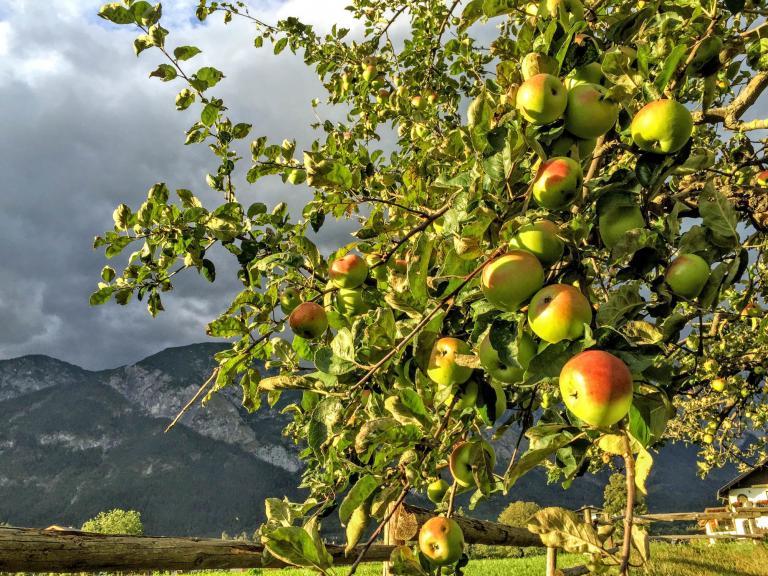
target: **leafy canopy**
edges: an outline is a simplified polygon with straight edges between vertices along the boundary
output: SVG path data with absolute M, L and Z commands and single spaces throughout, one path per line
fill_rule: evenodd
M 107 265 L 91 303 L 144 301 L 152 315 L 158 314 L 178 272 L 195 272 L 215 282 L 219 260 L 233 258 L 242 290 L 208 327 L 208 336 L 231 340 L 205 390 L 209 395 L 229 385 L 240 385 L 245 408 L 256 411 L 292 390 L 286 410 L 295 418 L 285 431 L 301 445 L 307 502 L 267 501 L 268 520 L 260 533 L 274 556 L 327 573 L 332 560 L 319 539 L 319 519 L 337 510 L 354 545 L 370 522 L 383 520 L 389 504 L 411 492 L 420 492 L 441 473 L 456 442 L 470 440 L 471 502 L 511 487 L 518 478 L 540 464 L 567 487 L 579 476 L 600 469 L 616 455 L 632 460 L 641 494 L 652 462 L 650 449 L 669 439 L 702 443 L 701 472 L 730 460 L 749 461 L 765 455 L 764 359 L 768 350 L 768 320 L 765 316 L 768 198 L 763 183 L 766 120 L 744 120 L 768 82 L 765 2 L 737 0 L 546 1 L 529 3 L 497 0 L 353 0 L 349 8 L 360 28 L 320 31 L 294 17 L 267 24 L 241 3 L 199 1 L 196 18 L 245 19 L 254 26 L 254 48 L 297 53 L 322 81 L 327 102 L 344 110 L 344 121 L 318 120 L 315 140 L 303 151 L 289 135 L 281 143 L 253 133 L 253 124 L 233 118 L 217 91 L 220 83 L 236 81 L 214 66 L 196 67 L 195 58 L 205 47 L 177 45 L 162 24 L 162 6 L 141 0 L 106 3 L 99 14 L 108 21 L 136 28 L 135 53 L 161 60 L 150 76 L 180 86 L 174 105 L 192 119 L 184 144 L 209 146 L 215 158 L 205 184 L 222 195 L 218 205 L 204 206 L 195 192 L 156 183 L 138 208 L 122 204 L 114 211 L 114 228 L 94 241 L 110 259 L 127 253 L 121 272 Z M 566 249 L 546 271 L 546 282 L 576 285 L 596 312 L 579 338 L 549 344 L 533 336 L 523 309 L 499 311 L 482 294 L 479 275 L 485 265 L 507 249 L 519 228 L 544 217 L 553 222 Z M 597 67 L 602 99 L 618 107 L 617 123 L 594 143 L 570 136 L 561 117 L 544 126 L 529 123 L 516 107 L 516 95 L 533 54 L 561 80 Z M 587 347 L 609 351 L 627 364 L 634 377 L 634 401 L 628 416 L 610 430 L 587 426 L 566 411 L 557 385 L 561 367 Z M 641 151 L 631 133 L 631 121 L 647 103 L 663 98 L 677 100 L 693 113 L 694 135 L 677 151 L 661 155 Z M 582 168 L 584 186 L 566 209 L 546 209 L 530 196 L 540 163 L 553 156 L 569 156 Z M 471 351 L 455 360 L 472 371 L 469 383 L 446 390 L 425 375 L 434 341 L 442 335 L 466 341 Z M 279 296 L 291 287 L 302 301 L 322 304 L 331 328 L 315 341 L 291 335 Z M 664 279 L 669 264 L 682 253 L 699 255 L 712 270 L 699 295 L 676 295 Z M 270 207 L 257 199 L 264 177 L 275 176 L 310 193 L 301 214 L 290 214 L 284 202 Z M 329 264 L 349 252 L 363 255 L 370 268 L 365 284 L 347 293 L 329 281 Z M 546 510 L 535 523 L 537 532 L 572 530 L 565 540 L 594 552 L 601 540 L 574 518 Z M 503 365 L 520 368 L 515 382 L 495 386 L 475 354 L 486 332 Z M 358 224 L 349 242 L 328 255 L 317 249 L 315 234 L 342 218 Z M 524 432 L 529 440 L 522 457 L 493 466 L 492 445 Z M 613 218 L 599 219 L 609 208 L 641 215 L 641 223 L 609 240 L 602 234 Z M 422 570 L 405 550 L 399 555 L 399 570 Z M 534 342 L 533 356 L 524 361 L 520 352 L 527 338 Z M 249 185 L 236 190 L 236 176 L 243 176 Z M 438 508 L 452 504 L 454 489 Z M 755 441 L 739 442 L 749 432 Z

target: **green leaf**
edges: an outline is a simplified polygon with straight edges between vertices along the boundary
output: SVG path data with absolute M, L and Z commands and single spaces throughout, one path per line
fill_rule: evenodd
M 635 345 L 649 345 L 656 344 L 663 341 L 664 337 L 662 332 L 655 326 L 647 321 L 639 320 L 633 320 L 626 323 L 623 329 L 623 333 L 629 342 Z
M 150 47 L 155 46 L 153 40 L 150 36 L 145 34 L 138 37 L 134 40 L 134 51 L 137 56 L 142 52 Z
M 108 301 L 114 291 L 114 287 L 110 286 L 106 286 L 101 288 L 92 294 L 89 299 L 89 304 L 92 306 L 102 305 Z
M 699 199 L 699 211 L 705 227 L 712 231 L 716 243 L 726 248 L 738 245 L 739 239 L 737 228 L 738 216 L 734 207 L 722 193 L 716 189 L 710 180 L 701 192 Z
M 185 88 L 178 94 L 175 101 L 177 110 L 186 110 L 195 100 L 196 94 L 189 89 Z
M 660 440 L 665 432 L 667 423 L 675 414 L 675 410 L 667 396 L 662 390 L 657 389 L 649 393 L 636 393 L 629 414 L 629 429 L 631 434 L 642 446 L 647 447 Z
M 632 318 L 641 310 L 645 303 L 640 294 L 640 285 L 637 281 L 620 286 L 616 291 L 612 292 L 608 300 L 600 306 L 597 315 L 597 325 L 615 327 L 619 326 L 627 320 Z
M 125 7 L 121 2 L 114 2 L 103 5 L 98 12 L 98 16 L 113 23 L 122 25 L 125 24 L 134 24 L 135 22 L 134 16 L 130 10 Z
M 571 435 L 562 433 L 553 435 L 546 446 L 535 449 L 529 449 L 508 471 L 504 479 L 504 486 L 505 490 L 509 490 L 517 481 L 520 478 L 535 467 L 543 462 L 560 449 L 571 443 L 574 439 Z
M 218 116 L 219 108 L 211 103 L 206 104 L 201 113 L 201 121 L 205 126 L 210 127 L 215 123 Z
M 201 91 L 214 87 L 220 80 L 224 78 L 224 74 L 216 68 L 210 67 L 203 67 L 198 70 L 194 76 L 194 79 L 204 84 Z
M 568 552 L 575 553 L 594 553 L 598 554 L 604 551 L 602 544 L 594 527 L 583 522 L 575 512 L 561 508 L 549 507 L 541 510 L 534 515 L 527 525 L 528 530 L 540 536 L 545 546 L 563 549 Z
M 174 80 L 177 76 L 177 72 L 175 68 L 168 64 L 160 64 L 156 70 L 150 73 L 149 77 L 157 77 L 165 82 Z
M 286 37 L 281 37 L 274 45 L 274 46 L 273 50 L 275 55 L 279 54 L 284 50 L 288 43 L 288 38 Z
M 647 496 L 647 487 L 646 489 L 647 480 L 653 465 L 653 458 L 649 452 L 644 448 L 641 447 L 635 459 L 635 484 L 638 490 L 643 496 Z
M 380 485 L 380 482 L 371 474 L 361 477 L 349 491 L 339 507 L 339 517 L 342 525 L 347 525 L 355 509 L 361 506 L 373 493 Z
M 409 546 L 398 546 L 391 552 L 390 561 L 392 565 L 390 569 L 390 573 L 397 576 L 428 576 L 428 572 L 423 569 L 418 559 Z
M 331 566 L 327 559 L 327 551 L 318 549 L 316 542 L 308 532 L 303 528 L 292 526 L 284 526 L 263 534 L 263 542 L 266 549 L 275 557 L 286 563 L 297 566 L 307 566 L 324 569 Z
M 195 46 L 180 46 L 175 48 L 173 54 L 174 54 L 174 58 L 180 61 L 185 61 L 190 59 L 201 52 L 201 50 Z
M 665 60 L 661 71 L 656 78 L 654 84 L 660 92 L 663 92 L 671 78 L 675 73 L 681 61 L 688 52 L 688 47 L 684 44 L 680 44 L 675 46 Z
M 230 316 L 222 316 L 209 323 L 206 328 L 206 334 L 213 337 L 228 338 L 242 335 L 248 331 L 240 319 Z

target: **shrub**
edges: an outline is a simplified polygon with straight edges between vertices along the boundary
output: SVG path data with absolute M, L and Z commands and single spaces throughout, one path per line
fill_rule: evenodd
M 95 517 L 85 522 L 82 526 L 82 531 L 106 534 L 122 534 L 136 536 L 140 536 L 144 533 L 140 512 L 132 510 L 113 509 L 109 511 L 102 511 Z

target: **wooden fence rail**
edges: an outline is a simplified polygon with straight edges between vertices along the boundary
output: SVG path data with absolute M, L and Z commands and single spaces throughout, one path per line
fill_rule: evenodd
M 43 572 L 150 571 L 255 568 L 264 567 L 264 549 L 262 545 L 248 542 L 205 538 L 147 537 L 95 534 L 76 531 L 0 527 L 0 572 Z M 467 543 L 503 546 L 544 547 L 540 537 L 526 529 L 459 516 L 453 516 L 461 527 Z M 409 542 L 415 539 L 422 524 L 435 514 L 425 509 L 405 504 L 393 516 L 389 530 L 392 542 Z M 748 509 L 733 513 L 723 512 L 648 514 L 640 516 L 641 521 L 693 521 L 742 518 L 751 519 L 768 514 L 768 509 Z M 728 539 L 734 538 L 763 539 L 763 535 L 718 535 L 697 534 L 677 536 L 650 536 L 655 540 Z M 364 555 L 365 562 L 382 562 L 388 560 L 394 545 L 373 545 Z M 337 565 L 351 564 L 362 547 L 346 557 L 341 546 L 328 544 L 327 548 Z M 583 566 L 558 570 L 566 576 L 580 576 L 589 572 Z M 288 566 L 273 559 L 267 567 L 280 568 Z M 551 565 L 555 563 L 556 553 L 549 552 Z
M 144 537 L 105 535 L 72 531 L 53 531 L 23 528 L 0 527 L 0 572 L 69 572 L 175 570 L 186 571 L 208 569 L 263 568 L 263 546 L 248 542 L 214 539 L 161 537 Z M 373 545 L 366 555 L 366 560 L 382 562 L 389 559 L 394 546 Z M 357 554 L 345 557 L 342 546 L 328 545 L 328 551 L 333 555 L 335 565 L 351 564 Z M 288 565 L 274 560 L 268 567 L 281 568 Z

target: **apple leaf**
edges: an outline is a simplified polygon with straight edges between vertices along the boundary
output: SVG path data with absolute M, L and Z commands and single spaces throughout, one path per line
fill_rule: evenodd
M 635 460 L 635 483 L 639 492 L 644 496 L 647 496 L 647 487 L 646 489 L 647 480 L 653 465 L 653 458 L 649 452 L 641 446 Z
M 739 242 L 739 235 L 737 230 L 738 216 L 732 204 L 722 193 L 716 189 L 710 180 L 701 192 L 699 199 L 699 211 L 705 227 L 712 231 L 715 242 L 725 248 L 735 247 Z
M 604 434 L 598 438 L 597 443 L 598 447 L 605 452 L 612 455 L 623 455 L 627 449 L 626 437 L 621 434 Z
M 648 561 L 650 557 L 650 550 L 648 530 L 644 526 L 637 524 L 632 524 L 631 539 L 632 546 L 638 553 L 644 563 Z
M 665 60 L 661 71 L 657 76 L 654 83 L 657 89 L 662 93 L 672 77 L 675 73 L 682 59 L 689 51 L 688 47 L 684 44 L 679 44 L 673 48 Z
M 652 393 L 636 393 L 629 414 L 629 431 L 645 448 L 661 439 L 670 418 L 674 416 L 675 410 L 665 392 L 660 389 L 655 389 Z
M 409 546 L 398 546 L 392 552 L 390 558 L 391 567 L 390 568 L 390 573 L 399 576 L 428 576 L 428 572 L 422 567 L 417 557 L 413 552 Z
M 342 525 L 347 525 L 354 511 L 362 505 L 373 493 L 380 485 L 379 481 L 372 475 L 365 475 L 359 479 L 349 491 L 339 507 L 339 517 Z
M 652 345 L 663 341 L 663 334 L 655 325 L 643 320 L 630 320 L 624 327 L 623 331 L 626 338 L 632 345 Z
M 621 325 L 626 319 L 634 317 L 636 313 L 640 311 L 645 303 L 644 299 L 640 296 L 640 284 L 637 282 L 631 282 L 621 286 L 611 294 L 608 300 L 600 306 L 597 315 L 597 322 L 598 326 L 607 326 L 616 327 Z
M 266 549 L 275 557 L 284 562 L 295 566 L 312 567 L 319 569 L 326 569 L 330 567 L 330 556 L 325 549 L 319 550 L 316 541 L 304 528 L 293 526 L 284 526 L 262 534 L 262 540 Z
M 548 443 L 543 447 L 527 451 L 508 471 L 504 479 L 504 489 L 508 490 L 514 486 L 518 479 L 538 465 L 543 462 L 559 450 L 572 442 L 575 439 L 569 434 L 560 433 L 551 437 Z
M 527 527 L 529 531 L 540 535 L 542 541 L 546 547 L 560 548 L 572 553 L 594 553 L 598 554 L 604 552 L 602 543 L 594 527 L 583 522 L 575 512 L 561 508 L 549 507 L 541 510 L 534 515 L 528 523 Z

